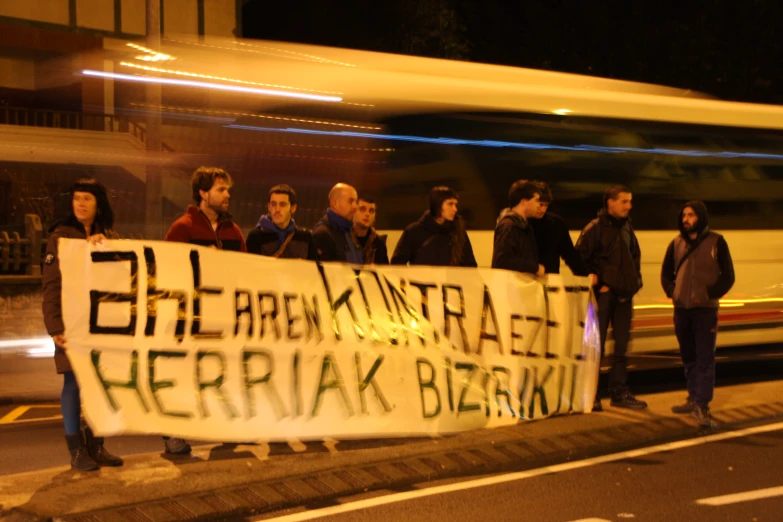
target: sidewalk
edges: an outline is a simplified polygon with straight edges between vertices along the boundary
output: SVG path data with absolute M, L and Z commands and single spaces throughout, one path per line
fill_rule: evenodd
M 0 520 L 40 520 L 55 516 L 64 521 L 144 520 L 149 521 L 197 520 L 222 515 L 248 515 L 375 489 L 406 486 L 434 479 L 530 468 L 704 433 L 689 416 L 673 416 L 670 406 L 683 400 L 683 391 L 642 396 L 651 405 L 647 411 L 637 412 L 608 408 L 604 413 L 563 416 L 509 427 L 476 431 L 440 438 L 312 443 L 291 442 L 287 445 L 241 445 L 231 448 L 218 445 L 200 447 L 189 457 L 164 459 L 159 453 L 127 457 L 125 466 L 115 469 L 105 468 L 96 473 L 80 474 L 63 467 L 0 477 Z M 783 418 L 783 401 L 780 397 L 781 381 L 718 388 L 713 406 L 714 416 L 724 430 L 745 424 Z

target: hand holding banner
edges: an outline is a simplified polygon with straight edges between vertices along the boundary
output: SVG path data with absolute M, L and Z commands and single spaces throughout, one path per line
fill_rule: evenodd
M 459 268 L 363 266 L 278 259 L 172 243 L 149 241 L 106 241 L 99 245 L 61 238 L 59 251 L 68 354 L 81 387 L 85 416 L 99 434 L 148 433 L 223 441 L 388 437 L 446 433 L 501 425 L 575 411 L 590 411 L 595 395 L 600 354 L 597 323 L 586 278 L 551 276 L 544 282 L 509 271 Z

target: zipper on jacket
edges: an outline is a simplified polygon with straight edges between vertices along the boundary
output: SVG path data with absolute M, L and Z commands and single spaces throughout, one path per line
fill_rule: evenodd
M 212 229 L 215 236 L 217 248 L 222 250 L 222 243 L 219 237 L 219 231 L 221 224 L 218 220 L 216 227 L 213 229 L 210 221 L 208 217 L 199 209 L 199 213 L 206 221 L 209 228 Z

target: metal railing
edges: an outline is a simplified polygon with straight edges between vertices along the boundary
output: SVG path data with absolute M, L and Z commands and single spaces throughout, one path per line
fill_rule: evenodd
M 35 214 L 25 214 L 25 233 L 23 237 L 17 232 L 0 231 L 0 276 L 9 275 L 27 275 L 41 277 L 41 266 L 42 254 L 45 247 L 40 217 Z
M 70 111 L 22 108 L 18 107 L 0 107 L 0 124 L 47 128 L 129 133 L 143 143 L 146 143 L 146 130 L 138 124 L 125 117 L 105 114 L 93 114 Z

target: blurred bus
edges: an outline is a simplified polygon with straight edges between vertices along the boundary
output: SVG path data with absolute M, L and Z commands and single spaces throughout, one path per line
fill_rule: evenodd
M 556 199 L 549 210 L 564 217 L 575 237 L 600 209 L 603 190 L 614 183 L 628 186 L 634 194 L 633 224 L 641 241 L 644 287 L 636 299 L 632 352 L 675 350 L 670 306 L 659 285 L 660 266 L 666 246 L 676 233 L 679 208 L 688 199 L 704 199 L 711 213 L 711 228 L 725 235 L 733 256 L 738 280 L 721 307 L 720 346 L 781 342 L 783 325 L 783 108 L 721 101 L 696 92 L 652 85 L 535 70 L 283 43 L 167 36 L 155 51 L 138 42 L 107 39 L 98 55 L 74 61 L 73 81 L 104 88 L 106 103 L 88 114 L 60 109 L 0 107 L 0 209 L 0 227 L 17 228 L 24 213 L 39 213 L 46 227 L 65 206 L 63 187 L 77 177 L 91 174 L 109 187 L 118 217 L 117 228 L 122 236 L 159 238 L 190 201 L 189 174 L 199 165 L 223 166 L 235 178 L 230 212 L 247 233 L 266 210 L 266 194 L 271 185 L 290 183 L 299 195 L 298 224 L 311 227 L 325 212 L 328 189 L 337 181 L 349 182 L 378 201 L 378 228 L 389 234 L 390 253 L 403 228 L 423 214 L 431 186 L 448 185 L 461 192 L 460 204 L 480 266 L 490 265 L 494 224 L 513 181 L 523 178 L 547 181 Z

